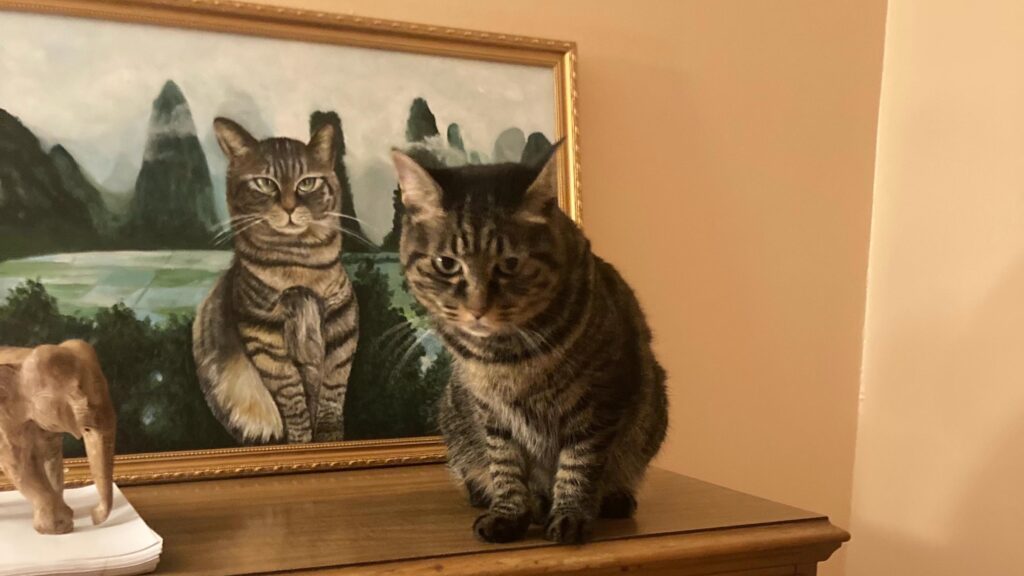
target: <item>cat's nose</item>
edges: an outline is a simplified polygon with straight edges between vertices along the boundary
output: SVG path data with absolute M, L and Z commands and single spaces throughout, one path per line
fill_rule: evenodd
M 463 304 L 464 308 L 474 319 L 479 320 L 485 315 L 489 308 L 487 300 L 487 295 L 482 291 L 470 290 L 467 299 Z
M 466 310 L 474 320 L 479 320 L 485 316 L 489 310 L 489 307 L 485 305 L 480 305 L 476 306 L 467 306 Z

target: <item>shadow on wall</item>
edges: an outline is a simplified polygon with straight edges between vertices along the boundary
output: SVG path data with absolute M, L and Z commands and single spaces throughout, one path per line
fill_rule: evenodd
M 901 408 L 907 421 L 887 424 L 905 438 L 893 438 L 894 444 L 903 446 L 909 464 L 900 470 L 883 469 L 900 494 L 864 495 L 876 502 L 880 500 L 911 502 L 897 513 L 885 518 L 885 526 L 869 517 L 858 518 L 855 508 L 853 538 L 845 576 L 968 576 L 976 574 L 1013 575 L 1024 574 L 1024 256 L 1020 257 L 976 310 L 976 314 L 956 333 L 943 339 L 940 331 L 915 330 L 894 342 L 905 342 L 908 350 L 888 351 L 888 362 L 903 364 L 888 371 L 907 374 L 921 358 L 906 363 L 905 357 L 920 354 L 929 360 L 925 370 L 915 371 L 913 406 Z M 914 467 L 914 438 L 919 438 L 932 457 L 926 460 L 927 473 Z M 942 498 L 927 499 L 936 487 L 948 487 Z M 929 427 L 919 429 L 915 418 L 931 418 Z M 873 491 L 888 488 L 872 479 Z M 941 429 L 936 429 L 936 413 L 942 413 Z M 925 523 L 921 517 L 935 517 L 936 523 Z M 944 438 L 946 446 L 938 445 L 934 438 Z
M 851 545 L 855 547 L 848 557 L 846 576 L 971 576 L 984 574 L 1012 576 L 1021 573 L 1024 563 L 1024 501 L 1021 495 L 1024 484 L 1020 471 L 1024 458 L 1024 411 L 1020 411 L 1018 424 L 1007 431 L 1001 442 L 991 447 L 991 454 L 996 456 L 972 476 L 955 499 L 955 512 L 943 520 L 941 530 L 948 538 L 942 542 L 911 538 L 912 534 L 892 531 L 864 521 L 855 528 Z

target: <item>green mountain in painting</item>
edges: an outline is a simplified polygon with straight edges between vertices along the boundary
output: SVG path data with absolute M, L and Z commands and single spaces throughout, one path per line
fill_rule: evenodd
M 90 206 L 82 196 L 69 192 L 53 159 L 43 149 L 37 137 L 17 118 L 0 108 L 0 260 L 50 251 L 82 250 L 98 247 L 101 242 L 100 236 L 90 216 Z M 65 152 L 59 155 L 64 159 L 71 159 Z
M 492 158 L 493 163 L 512 162 L 519 162 L 521 159 L 526 146 L 526 138 L 522 130 L 518 128 L 508 128 L 499 135 L 495 143 Z
M 169 80 L 153 103 L 143 161 L 136 183 L 124 236 L 135 249 L 208 248 L 212 246 L 213 230 L 216 220 L 210 171 L 196 132 L 195 125 L 187 102 L 179 87 Z
M 460 151 L 465 152 L 465 147 L 460 126 L 456 123 L 451 123 L 447 129 L 447 140 L 450 147 Z
M 64 187 L 68 194 L 85 205 L 94 228 L 104 240 L 109 240 L 115 233 L 117 225 L 116 219 L 104 201 L 102 192 L 89 176 L 84 173 L 75 159 L 63 146 L 58 144 L 51 148 L 49 155 Z
M 406 131 L 406 140 L 411 143 L 422 142 L 432 137 L 439 135 L 435 117 L 425 99 L 421 98 L 415 98 L 411 106 Z
M 378 247 L 368 240 L 357 217 L 349 178 L 344 160 L 346 149 L 341 120 L 336 112 L 315 111 L 310 118 L 310 135 L 314 133 L 325 124 L 332 124 L 336 130 L 338 147 L 334 170 L 341 186 L 342 212 L 343 216 L 341 224 L 344 233 L 343 250 L 348 253 L 361 252 L 373 252 L 378 251 Z
M 402 226 L 402 222 L 405 212 L 404 206 L 401 200 L 401 191 L 397 186 L 392 192 L 393 215 L 392 220 L 392 227 L 382 240 L 381 247 L 383 251 L 398 252 Z

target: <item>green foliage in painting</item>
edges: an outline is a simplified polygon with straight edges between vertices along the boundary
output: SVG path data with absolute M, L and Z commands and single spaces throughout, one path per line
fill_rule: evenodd
M 349 380 L 345 411 L 345 434 L 347 439 L 384 438 L 418 436 L 435 433 L 437 427 L 432 418 L 442 388 L 436 386 L 436 375 L 430 383 L 422 372 L 426 351 L 422 343 L 428 334 L 414 325 L 423 322 L 418 317 L 411 322 L 403 312 L 392 304 L 393 294 L 385 276 L 371 260 L 361 262 L 353 278 L 360 309 L 360 343 Z
M 191 338 L 192 317 L 173 315 L 158 324 L 138 316 L 123 303 L 98 310 L 92 319 L 60 313 L 56 300 L 39 281 L 28 280 L 10 290 L 5 301 L 0 302 L 0 341 L 7 346 L 33 346 L 80 337 L 96 347 L 118 414 L 117 450 L 118 454 L 231 447 L 236 444 L 211 414 L 196 380 Z M 347 439 L 389 438 L 427 435 L 436 433 L 435 408 L 450 370 L 450 361 L 443 353 L 424 370 L 426 352 L 421 342 L 423 332 L 412 327 L 423 319 L 409 320 L 402 310 L 392 305 L 393 294 L 384 275 L 370 258 L 361 262 L 353 279 L 362 314 L 360 321 L 361 339 L 350 378 L 345 413 Z M 68 437 L 64 445 L 68 457 L 85 455 L 81 442 Z
M 428 433 L 435 434 L 439 433 L 439 428 L 436 420 L 438 408 L 437 404 L 443 391 L 451 376 L 452 368 L 452 360 L 446 349 L 441 348 L 435 360 L 428 368 L 418 386 L 422 400 L 419 406 L 420 410 L 420 417 L 424 423 Z
M 214 448 L 232 446 L 233 442 L 210 412 L 195 381 L 195 369 L 191 354 L 191 320 L 175 316 L 157 326 L 147 319 L 138 319 L 131 309 L 121 304 L 100 311 L 90 320 L 60 313 L 53 298 L 38 281 L 29 280 L 11 290 L 0 308 L 0 334 L 7 345 L 32 346 L 78 338 L 89 341 L 96 349 L 110 386 L 111 396 L 118 410 L 117 452 L 124 453 Z M 65 454 L 70 457 L 84 455 L 81 442 L 69 438 L 65 444 Z
M 73 316 L 64 316 L 59 313 L 56 299 L 49 295 L 41 283 L 34 280 L 30 280 L 10 290 L 5 304 L 0 307 L 0 333 L 3 337 L 3 345 L 28 347 L 46 343 L 52 343 L 74 338 L 88 339 L 92 328 L 91 322 Z

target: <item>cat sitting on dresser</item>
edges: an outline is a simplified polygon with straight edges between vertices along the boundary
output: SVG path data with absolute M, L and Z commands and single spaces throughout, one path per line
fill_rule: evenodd
M 222 424 L 242 443 L 342 441 L 344 397 L 358 338 L 358 309 L 354 289 L 341 264 L 341 187 L 334 170 L 339 135 L 330 122 L 316 129 L 308 144 L 286 138 L 255 139 L 236 122 L 220 117 L 214 123 L 216 136 L 229 162 L 227 196 L 235 255 L 230 268 L 221 276 L 199 308 L 193 326 L 193 351 L 199 380 L 208 403 Z
M 636 509 L 635 489 L 664 438 L 668 421 L 665 374 L 652 353 L 650 331 L 634 294 L 614 268 L 596 256 L 579 228 L 557 207 L 557 144 L 541 167 L 512 164 L 426 169 L 402 152 L 392 151 L 405 209 L 399 254 L 412 295 L 428 310 L 436 330 L 455 360 L 452 376 L 441 401 L 438 420 L 447 445 L 451 472 L 467 488 L 471 504 L 487 509 L 474 523 L 473 530 L 484 541 L 507 542 L 523 538 L 531 522 L 544 525 L 546 539 L 562 543 L 585 542 L 597 517 L 630 517 Z

